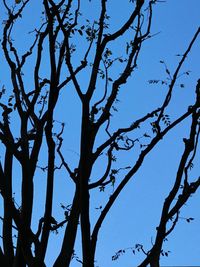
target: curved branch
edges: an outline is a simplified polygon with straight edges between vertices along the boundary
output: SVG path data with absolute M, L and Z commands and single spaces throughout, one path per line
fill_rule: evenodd
M 105 172 L 103 176 L 97 181 L 88 185 L 89 189 L 92 189 L 97 187 L 101 185 L 102 185 L 103 181 L 104 183 L 107 178 L 109 174 L 112 164 L 112 154 L 113 146 L 110 146 L 110 147 L 107 153 L 108 159 L 107 167 Z
M 152 117 L 158 112 L 160 111 L 160 108 L 157 108 L 157 109 L 147 114 L 143 117 L 137 120 L 129 127 L 125 128 L 121 128 L 119 129 L 114 133 L 112 135 L 108 140 L 98 147 L 94 153 L 94 157 L 95 159 L 101 154 L 103 150 L 118 138 L 121 134 L 125 133 L 130 132 L 138 128 L 140 124 L 144 122 L 148 119 Z

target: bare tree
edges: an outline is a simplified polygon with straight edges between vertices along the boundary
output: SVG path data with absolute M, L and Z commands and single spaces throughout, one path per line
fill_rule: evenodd
M 116 128 L 112 127 L 112 122 L 115 115 L 119 92 L 124 89 L 137 67 L 141 49 L 144 42 L 153 37 L 151 33 L 153 10 L 154 6 L 163 1 L 151 0 L 130 1 L 132 11 L 123 24 L 113 31 L 109 26 L 109 17 L 106 0 L 99 1 L 100 9 L 98 18 L 83 20 L 81 12 L 81 1 L 64 0 L 60 1 L 46 0 L 41 3 L 42 21 L 32 26 L 33 30 L 30 34 L 32 43 L 24 52 L 20 47 L 15 34 L 19 20 L 29 11 L 30 0 L 18 1 L 12 7 L 4 0 L 2 1 L 8 16 L 4 21 L 2 41 L 2 50 L 10 72 L 11 91 L 4 85 L 0 93 L 1 103 L 0 139 L 2 143 L 2 152 L 0 168 L 0 190 L 3 201 L 2 228 L 2 247 L 0 251 L 0 262 L 5 266 L 21 267 L 30 266 L 38 267 L 45 266 L 45 256 L 48 248 L 49 238 L 52 232 L 64 227 L 64 235 L 59 254 L 52 266 L 57 267 L 70 266 L 74 253 L 77 232 L 80 223 L 82 259 L 76 259 L 85 267 L 94 267 L 96 247 L 101 226 L 121 192 L 142 166 L 146 157 L 167 134 L 186 119 L 190 132 L 183 141 L 185 145 L 173 186 L 164 202 L 156 237 L 150 249 L 146 252 L 141 245 L 139 249 L 144 253 L 144 259 L 139 266 L 158 267 L 164 240 L 175 229 L 181 208 L 196 191 L 200 184 L 199 176 L 191 181 L 189 170 L 193 163 L 198 147 L 199 131 L 200 81 L 194 89 L 195 100 L 182 114 L 172 121 L 165 112 L 171 103 L 174 88 L 183 65 L 200 33 L 198 28 L 172 75 L 163 61 L 167 76 L 167 81 L 151 80 L 150 83 L 165 83 L 168 89 L 163 101 L 155 108 L 134 121 L 129 126 L 122 124 Z M 78 164 L 72 168 L 65 150 L 65 114 L 55 115 L 60 99 L 72 86 L 80 105 L 81 111 L 79 143 Z M 59 222 L 53 217 L 53 200 L 57 173 L 64 169 L 74 186 L 74 193 L 70 204 L 65 203 L 62 207 L 64 209 L 63 220 Z M 34 193 L 35 177 L 38 172 L 46 178 L 46 196 L 43 215 L 37 224 L 37 231 L 33 230 L 33 224 L 38 220 L 33 217 L 33 206 L 37 204 Z M 106 189 L 109 185 L 113 185 L 113 190 L 105 205 L 100 207 L 100 214 L 92 228 L 91 223 L 90 195 Z M 124 167 L 119 162 L 115 163 L 120 153 L 134 154 L 135 159 L 128 165 Z M 123 56 L 113 49 L 113 44 L 123 38 Z M 103 163 L 100 178 L 92 175 L 98 161 Z M 12 187 L 16 178 L 15 167 L 20 167 L 21 183 L 16 187 Z M 13 192 L 20 192 L 20 204 L 18 204 Z M 40 157 L 47 158 L 47 163 L 43 168 Z M 138 155 L 133 153 L 137 144 L 140 148 Z M 88 85 L 84 80 L 81 75 L 87 76 Z M 120 251 L 112 258 L 117 260 Z M 120 172 L 121 180 L 115 177 Z M 139 130 L 142 135 L 135 137 Z M 17 237 L 16 241 L 13 232 Z

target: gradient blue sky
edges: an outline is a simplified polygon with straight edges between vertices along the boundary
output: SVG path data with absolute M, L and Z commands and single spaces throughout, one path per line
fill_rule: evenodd
M 163 201 L 167 194 L 174 180 L 178 163 L 184 148 L 182 138 L 187 136 L 189 128 L 187 123 L 183 123 L 171 133 L 149 154 L 142 167 L 122 193 L 108 215 L 101 229 L 96 257 L 98 267 L 136 267 L 144 257 L 140 252 L 135 255 L 129 250 L 115 262 L 110 259 L 119 249 L 133 247 L 138 243 L 143 244 L 147 250 L 151 247 L 151 243 L 155 236 Z M 126 126 L 142 115 L 159 106 L 166 92 L 166 88 L 159 85 L 148 85 L 148 79 L 166 79 L 165 68 L 158 62 L 163 59 L 171 71 L 175 69 L 179 59 L 176 55 L 184 52 L 194 33 L 200 25 L 200 0 L 166 0 L 157 4 L 154 8 L 154 13 L 151 32 L 156 35 L 144 43 L 138 62 L 138 68 L 126 85 L 122 89 L 119 95 L 120 101 L 117 105 L 119 112 L 114 114 L 111 129 Z M 180 220 L 175 230 L 169 237 L 164 247 L 165 251 L 171 251 L 168 257 L 161 257 L 161 266 L 190 266 L 200 265 L 200 196 L 198 192 L 182 210 L 181 217 L 195 217 L 194 222 L 187 224 L 184 219 Z M 75 168 L 79 158 L 80 103 L 73 91 L 72 84 L 68 89 L 61 93 L 61 99 L 56 110 L 55 119 L 59 121 L 64 121 L 66 125 L 64 137 L 66 138 L 63 148 L 66 158 L 70 165 Z M 200 39 L 198 39 L 181 72 L 191 70 L 190 77 L 180 77 L 180 84 L 185 83 L 185 88 L 180 88 L 179 81 L 175 87 L 174 100 L 168 111 L 172 119 L 181 114 L 194 99 L 194 93 L 196 82 L 200 77 L 199 63 L 200 59 Z M 27 32 L 34 29 L 29 25 L 40 24 L 40 12 L 39 1 L 30 1 L 30 7 L 27 8 L 27 12 L 16 28 L 15 40 L 21 52 L 28 46 L 30 38 Z M 70 204 L 73 193 L 73 187 L 64 171 L 56 172 L 54 206 L 53 214 L 58 221 L 63 220 L 63 211 L 60 207 L 60 203 Z M 128 0 L 108 0 L 108 14 L 111 18 L 110 26 L 113 31 L 127 18 L 131 11 L 132 5 Z M 34 207 L 34 215 L 37 222 L 42 215 L 44 205 L 45 175 L 39 169 L 35 179 L 36 187 L 35 191 L 37 202 Z M 97 189 L 91 196 L 92 225 L 100 212 L 94 208 L 103 205 L 113 191 L 111 187 L 103 193 L 99 193 Z M 46 259 L 47 266 L 50 267 L 59 250 L 63 230 L 59 230 L 59 235 L 52 234 Z M 99 0 L 94 0 L 90 2 L 85 0 L 81 2 L 83 17 L 97 19 L 99 11 Z M 4 84 L 9 88 L 9 74 L 4 62 L 2 52 L 0 52 L 1 61 L 0 70 L 0 87 Z M 117 163 L 121 167 L 127 166 L 135 161 L 135 157 L 139 151 L 139 147 L 136 147 L 136 151 L 128 155 L 122 154 Z M 20 180 L 20 167 L 16 164 L 16 174 L 14 184 L 16 199 L 20 201 L 20 193 L 17 188 Z M 26 84 L 31 90 L 33 74 L 30 70 L 32 63 L 30 60 L 29 66 L 26 70 L 25 78 Z M 123 56 L 123 38 L 113 45 L 113 51 Z M 101 161 L 93 172 L 93 178 L 104 168 L 104 160 Z M 79 77 L 82 83 L 82 89 L 88 84 L 88 78 L 85 74 Z M 40 166 L 45 165 L 46 158 L 44 145 L 43 152 L 40 156 Z M 80 258 L 80 236 L 78 235 L 76 246 L 76 253 Z M 199 174 L 199 162 L 197 162 L 192 174 L 196 178 Z M 0 2 L 0 17 L 5 19 L 5 12 Z M 43 67 L 43 73 L 48 73 L 48 60 Z M 70 266 L 77 267 L 81 264 L 74 260 Z M 17 135 L 17 124 L 13 123 L 14 127 Z M 74 62 L 78 61 L 78 56 L 74 58 Z M 59 122 L 54 128 L 60 127 Z M 11 0 L 7 3 L 15 2 Z

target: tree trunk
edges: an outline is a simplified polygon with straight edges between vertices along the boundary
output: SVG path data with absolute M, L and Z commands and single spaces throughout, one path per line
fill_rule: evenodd
M 4 211 L 3 230 L 3 244 L 4 254 L 9 267 L 13 265 L 14 256 L 14 253 L 12 237 L 12 213 L 6 199 L 4 199 Z M 8 149 L 6 151 L 5 157 L 4 172 L 5 176 L 4 183 L 5 191 L 7 195 L 11 200 L 12 198 L 12 169 L 13 165 L 12 164 L 13 160 L 13 156 L 12 152 Z
M 76 190 L 72 206 L 69 219 L 67 224 L 63 241 L 62 246 L 60 253 L 55 262 L 53 266 L 54 267 L 61 267 L 66 266 L 64 267 L 69 267 L 73 254 L 74 250 L 74 246 L 76 237 L 77 230 L 79 217 L 80 212 L 79 197 L 79 192 L 77 188 Z

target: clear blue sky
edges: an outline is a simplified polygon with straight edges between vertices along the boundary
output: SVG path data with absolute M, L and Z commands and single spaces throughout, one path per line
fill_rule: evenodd
M 122 193 L 108 215 L 101 229 L 96 257 L 98 267 L 133 267 L 140 263 L 143 257 L 141 253 L 134 254 L 129 250 L 117 261 L 112 261 L 111 257 L 120 249 L 133 247 L 138 243 L 143 244 L 146 249 L 150 249 L 155 236 L 163 201 L 174 181 L 177 166 L 183 150 L 182 138 L 187 136 L 188 128 L 185 122 L 166 137 L 150 154 L 145 161 L 142 168 L 135 176 Z M 199 14 L 200 0 L 166 0 L 157 4 L 154 8 L 154 12 L 151 32 L 156 35 L 144 43 L 138 62 L 138 68 L 119 94 L 118 113 L 114 113 L 112 128 L 127 126 L 140 116 L 159 106 L 167 89 L 158 85 L 148 85 L 148 79 L 165 79 L 166 75 L 160 60 L 164 60 L 171 71 L 175 69 L 179 59 L 176 55 L 184 52 L 194 33 L 200 25 L 200 18 Z M 161 258 L 161 266 L 169 266 L 200 265 L 200 195 L 198 192 L 182 210 L 181 217 L 195 217 L 194 222 L 187 224 L 184 219 L 180 220 L 175 230 L 169 237 L 164 249 L 171 252 L 168 257 Z M 75 168 L 79 158 L 80 102 L 74 94 L 72 84 L 68 89 L 64 90 L 55 115 L 55 120 L 66 122 L 63 150 L 70 165 Z M 185 88 L 180 88 L 179 81 L 175 87 L 175 99 L 168 111 L 172 119 L 185 110 L 188 104 L 193 103 L 196 82 L 200 77 L 199 63 L 200 57 L 200 39 L 198 39 L 182 71 L 191 71 L 190 76 L 180 78 L 180 84 L 185 83 Z M 54 208 L 53 214 L 58 221 L 63 220 L 63 213 L 59 203 L 70 204 L 73 193 L 73 187 L 64 171 L 56 172 Z M 40 20 L 39 15 L 38 1 L 32 0 L 26 14 L 16 28 L 16 34 L 15 39 L 21 51 L 29 44 L 29 37 L 26 33 L 36 27 L 28 28 L 33 24 L 39 24 Z M 127 0 L 108 0 L 108 14 L 110 18 L 111 29 L 116 29 L 127 17 L 131 13 L 132 4 Z M 35 178 L 37 203 L 34 207 L 34 214 L 37 222 L 42 215 L 44 194 L 45 178 L 43 171 L 39 170 Z M 91 197 L 92 224 L 100 212 L 94 208 L 103 204 L 112 192 L 112 188 L 108 188 L 103 194 L 95 190 Z M 46 261 L 48 267 L 50 267 L 58 252 L 63 230 L 59 230 L 59 235 L 52 234 Z M 97 19 L 100 1 L 96 0 L 88 1 L 82 1 L 83 17 Z M 123 154 L 116 163 L 121 167 L 128 166 L 135 161 L 138 148 L 136 148 L 136 152 L 128 155 Z M 9 76 L 3 61 L 1 51 L 0 82 L 0 87 L 4 84 L 9 87 Z M 19 167 L 16 163 L 16 178 L 14 184 L 16 191 L 16 199 L 20 199 L 20 193 L 16 190 L 20 180 L 20 172 Z M 32 73 L 30 69 L 32 62 L 26 70 L 26 85 L 32 89 Z M 123 57 L 122 39 L 113 48 L 116 53 Z M 93 177 L 97 177 L 104 166 L 104 160 L 98 164 L 93 173 Z M 80 77 L 82 88 L 86 87 L 88 82 L 86 74 Z M 78 236 L 76 247 L 76 254 L 81 257 L 80 250 L 80 237 Z M 41 167 L 46 164 L 45 147 L 40 162 Z M 198 161 L 193 172 L 194 177 L 199 175 L 200 169 Z M 4 17 L 5 13 L 0 2 L 0 18 Z M 74 260 L 71 266 L 77 267 L 81 264 Z M 44 73 L 48 71 L 48 61 L 44 67 Z M 17 123 L 13 126 L 17 129 Z M 79 59 L 75 57 L 74 62 Z M 27 18 L 28 23 L 24 24 Z M 123 170 L 119 176 L 123 175 Z

